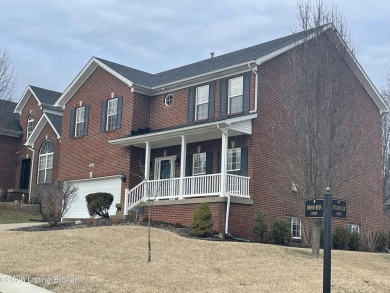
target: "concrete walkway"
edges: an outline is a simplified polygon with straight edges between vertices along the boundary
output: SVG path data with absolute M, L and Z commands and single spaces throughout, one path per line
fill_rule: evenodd
M 48 293 L 53 292 L 46 289 L 37 286 L 22 280 L 11 276 L 5 275 L 0 273 L 0 293 L 22 293 L 26 292 L 31 293 Z
M 18 228 L 34 226 L 40 225 L 44 225 L 46 223 L 42 222 L 29 222 L 27 223 L 18 223 L 4 224 L 0 224 L 0 231 L 5 231 L 14 229 Z

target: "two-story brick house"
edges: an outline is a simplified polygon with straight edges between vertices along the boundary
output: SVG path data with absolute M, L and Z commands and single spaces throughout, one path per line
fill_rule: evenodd
M 262 211 L 270 223 L 276 218 L 289 217 L 293 236 L 301 238 L 302 215 L 292 208 L 290 204 L 272 192 L 272 188 L 284 180 L 278 173 L 283 162 L 276 160 L 280 155 L 269 140 L 270 125 L 280 113 L 281 107 L 278 103 L 288 76 L 287 52 L 293 49 L 299 50 L 299 46 L 314 32 L 310 30 L 156 74 L 151 74 L 95 57 L 91 59 L 62 94 L 29 86 L 14 110 L 19 114 L 23 133 L 21 140 L 23 146 L 19 152 L 16 186 L 25 187 L 58 179 L 72 182 L 79 187 L 79 197 L 66 214 L 66 218 L 89 218 L 84 196 L 92 192 L 105 191 L 114 194 L 114 202 L 109 214 L 115 214 L 115 205 L 121 203 L 124 214 L 147 211 L 149 199 L 153 200 L 152 217 L 156 220 L 187 225 L 191 223 L 193 213 L 200 202 L 208 202 L 213 214 L 214 229 L 219 232 L 252 239 L 253 216 L 256 211 Z M 381 112 L 388 111 L 379 94 L 353 56 L 349 56 L 344 65 L 350 69 L 349 83 L 353 84 L 355 106 L 351 110 L 358 119 L 359 129 L 365 128 L 359 148 L 361 155 L 354 165 L 356 182 L 347 181 L 342 190 L 345 195 L 356 194 L 349 202 L 348 220 L 339 224 L 361 225 L 367 217 L 376 228 L 381 225 L 382 213 L 373 214 L 372 210 L 382 211 L 381 178 Z M 333 42 L 341 42 L 332 27 L 323 27 L 323 36 Z M 24 166 L 31 166 L 30 180 L 26 178 Z M 358 194 L 363 188 L 370 191 L 369 196 Z
M 296 237 L 300 237 L 301 217 L 284 201 L 269 190 L 279 176 L 276 168 L 268 167 L 276 163 L 269 158 L 277 156 L 277 152 L 267 140 L 270 120 L 278 111 L 275 97 L 281 94 L 285 80 L 286 53 L 300 44 L 311 31 L 296 34 L 248 48 L 156 74 L 151 74 L 98 58 L 93 57 L 53 105 L 63 109 L 61 140 L 61 150 L 58 167 L 58 179 L 71 181 L 79 187 L 79 199 L 71 208 L 65 217 L 72 218 L 88 217 L 84 196 L 90 192 L 107 191 L 114 194 L 114 204 L 122 203 L 125 215 L 139 206 L 146 212 L 149 197 L 155 200 L 152 211 L 153 219 L 174 223 L 189 224 L 199 202 L 208 202 L 213 212 L 214 229 L 220 232 L 251 238 L 254 211 L 262 210 L 270 222 L 279 217 L 289 217 L 292 231 Z M 366 174 L 359 180 L 369 189 L 372 208 L 382 211 L 380 146 L 381 141 L 380 128 L 381 113 L 387 109 L 379 94 L 355 59 L 351 56 L 344 64 L 351 67 L 351 78 L 358 92 L 355 98 L 358 107 L 352 109 L 367 131 L 362 143 L 362 160 L 356 162 L 356 168 L 364 168 Z M 361 225 L 364 211 L 361 207 L 367 204 L 362 197 L 356 197 L 349 202 L 348 224 Z M 333 42 L 341 42 L 331 27 L 323 32 Z M 354 193 L 359 184 L 345 184 L 344 193 Z M 379 212 L 373 221 L 377 227 L 381 222 L 381 216 Z M 374 164 L 366 164 L 367 157 Z M 111 213 L 116 212 L 113 204 Z

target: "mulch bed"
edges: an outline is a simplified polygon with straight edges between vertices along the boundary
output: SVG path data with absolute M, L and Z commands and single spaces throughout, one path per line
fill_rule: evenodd
M 75 221 L 59 223 L 55 226 L 51 227 L 47 224 L 43 223 L 40 225 L 13 229 L 13 231 L 24 231 L 29 232 L 46 231 L 50 231 L 70 229 L 78 229 L 94 227 L 103 226 L 112 226 L 129 225 L 148 226 L 148 222 L 138 221 L 135 222 L 122 220 L 98 219 L 86 219 L 76 224 Z M 163 222 L 151 221 L 151 227 L 167 230 L 175 233 L 182 237 L 213 241 L 225 241 L 228 239 L 223 239 L 217 234 L 204 238 L 195 237 L 191 232 L 191 227 L 177 226 Z

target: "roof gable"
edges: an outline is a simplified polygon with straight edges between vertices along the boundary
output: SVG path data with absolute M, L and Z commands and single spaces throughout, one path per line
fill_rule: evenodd
M 48 113 L 43 113 L 43 114 L 32 132 L 26 142 L 25 145 L 34 148 L 34 144 L 37 138 L 42 131 L 45 125 L 48 123 L 54 131 L 57 139 L 60 139 L 61 128 L 62 124 L 62 116 Z
M 54 104 L 58 99 L 61 95 L 61 93 L 59 92 L 54 91 L 34 86 L 29 85 L 24 92 L 21 98 L 17 104 L 14 111 L 16 113 L 22 114 L 21 113 L 24 107 L 31 95 L 37 100 L 38 104 L 38 106 L 46 105 L 51 106 L 55 105 Z

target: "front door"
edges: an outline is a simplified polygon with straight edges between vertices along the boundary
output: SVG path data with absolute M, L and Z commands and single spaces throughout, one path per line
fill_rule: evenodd
M 156 158 L 155 165 L 155 172 L 154 177 L 158 186 L 153 187 L 158 191 L 158 197 L 169 197 L 175 195 L 175 180 L 167 180 L 175 177 L 175 167 L 174 163 L 175 161 L 175 157 L 162 157 L 160 158 Z
M 20 189 L 27 189 L 29 188 L 30 170 L 31 163 L 31 159 L 24 159 L 26 160 L 22 160 L 21 170 Z

